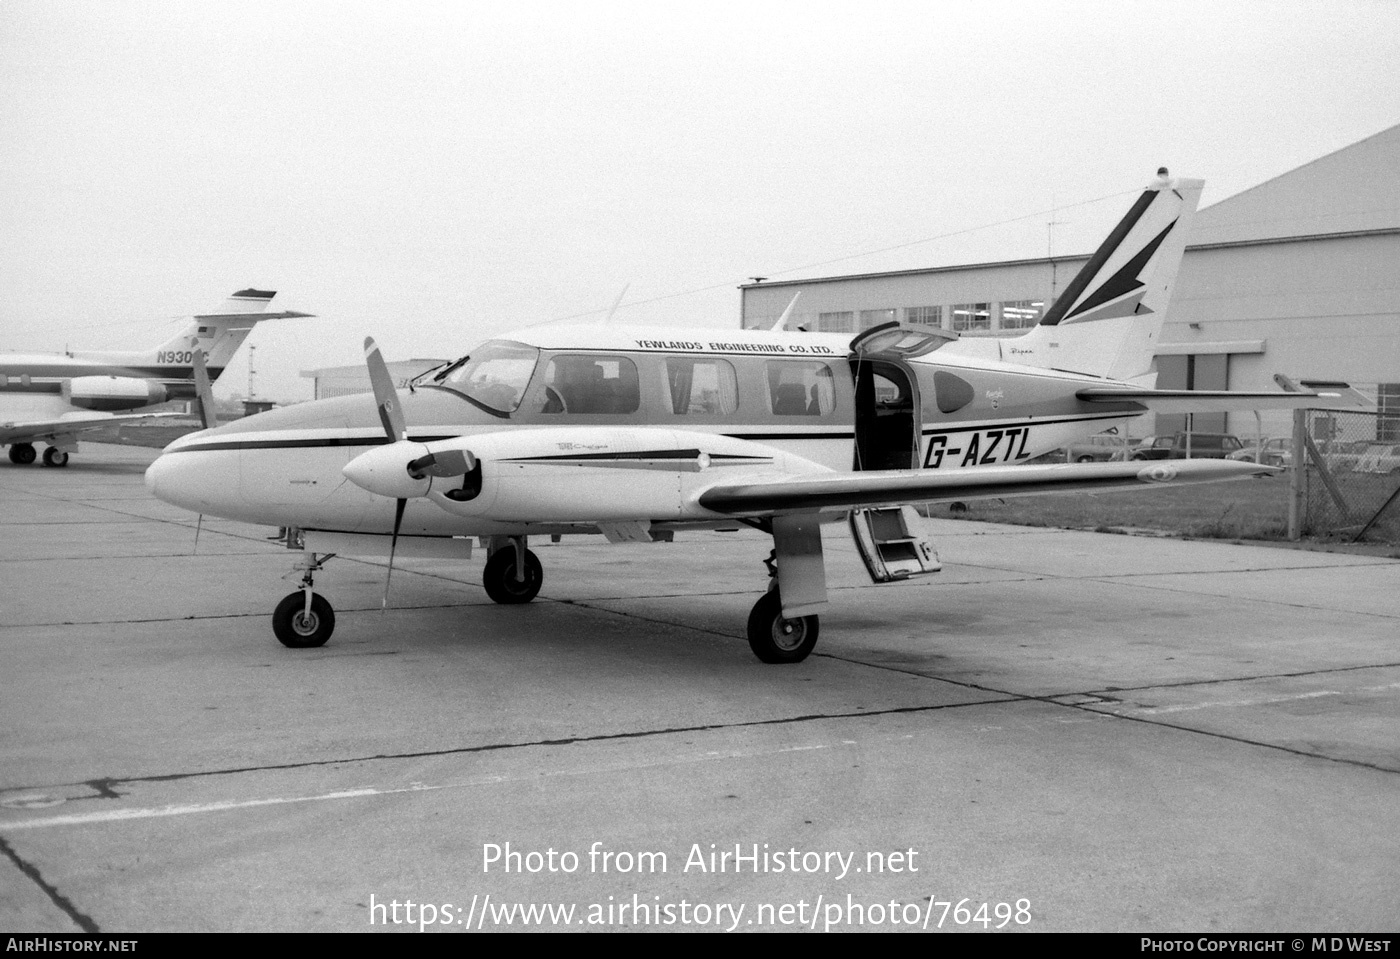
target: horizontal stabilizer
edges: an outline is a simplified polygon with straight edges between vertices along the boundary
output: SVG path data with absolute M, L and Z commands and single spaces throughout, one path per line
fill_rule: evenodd
M 227 322 L 231 325 L 237 325 L 234 321 L 245 320 L 253 321 L 247 324 L 250 328 L 256 322 L 274 319 L 291 318 L 307 318 L 312 317 L 316 315 L 295 311 L 282 311 L 274 313 L 262 312 L 220 313 L 196 314 L 194 318 L 200 320 L 219 320 Z
M 1226 460 L 1196 460 L 1112 463 L 988 466 L 947 471 L 909 470 L 827 473 L 769 479 L 709 487 L 697 497 L 701 507 L 725 515 L 769 515 L 794 512 L 837 511 L 863 507 L 882 507 L 1076 491 L 1094 492 L 1218 481 L 1269 475 L 1280 471 L 1274 468 Z
M 1332 409 L 1365 407 L 1371 405 L 1360 393 L 1345 384 L 1323 384 L 1326 389 L 1304 389 L 1297 392 L 1263 391 L 1227 391 L 1138 389 L 1123 387 L 1091 387 L 1077 391 L 1076 396 L 1083 401 L 1102 403 L 1137 403 L 1156 413 L 1241 412 L 1263 409 Z

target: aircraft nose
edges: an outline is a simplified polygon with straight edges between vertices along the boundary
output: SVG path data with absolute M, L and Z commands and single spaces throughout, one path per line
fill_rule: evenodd
M 215 457 L 199 452 L 170 453 L 166 451 L 150 465 L 145 474 L 145 485 L 157 499 L 193 512 L 218 514 L 229 493 L 237 490 L 238 464 L 210 462 Z
M 180 494 L 186 493 L 183 473 L 189 472 L 180 469 L 176 457 L 166 453 L 157 458 L 148 468 L 145 473 L 145 483 L 148 489 L 156 498 L 174 505 L 186 505 L 183 501 L 186 497 Z

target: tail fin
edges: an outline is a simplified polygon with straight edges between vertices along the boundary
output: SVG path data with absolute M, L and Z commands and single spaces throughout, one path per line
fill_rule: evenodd
M 1148 373 L 1186 244 L 1186 239 L 1205 181 L 1198 179 L 1170 179 L 1165 167 L 1048 310 L 1038 325 L 1025 335 L 1000 341 L 1003 360 L 1120 380 L 1136 379 Z
M 121 352 L 71 352 L 74 357 L 98 360 L 139 370 L 142 375 L 185 388 L 173 390 L 172 396 L 194 395 L 192 358 L 195 352 L 203 352 L 209 380 L 216 380 L 257 322 L 271 319 L 309 317 L 313 315 L 294 311 L 267 312 L 276 291 L 245 289 L 233 294 L 213 312 L 195 315 L 189 325 L 160 345 L 148 350 Z

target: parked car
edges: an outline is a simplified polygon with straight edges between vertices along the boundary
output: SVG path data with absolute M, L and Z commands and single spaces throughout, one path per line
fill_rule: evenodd
M 1065 447 L 1066 462 L 1084 462 L 1123 461 L 1126 447 L 1123 437 L 1107 433 L 1100 433 Z
M 1260 463 L 1266 465 L 1288 467 L 1293 463 L 1292 440 L 1287 437 L 1265 438 L 1262 449 L 1257 444 L 1251 444 L 1224 457 L 1230 460 Z
M 1165 459 L 1169 457 L 1171 449 L 1175 446 L 1175 439 L 1173 435 L 1151 435 L 1146 437 L 1134 447 L 1131 456 L 1132 460 Z
M 1328 468 L 1335 473 L 1358 470 L 1362 460 L 1371 449 L 1380 445 L 1384 448 L 1386 444 L 1378 444 L 1374 441 L 1365 440 L 1323 442 L 1319 444 L 1321 455 Z
M 1189 453 L 1192 458 L 1223 458 L 1244 448 L 1240 439 L 1232 434 L 1195 432 L 1191 433 L 1180 432 L 1170 436 L 1162 435 L 1148 437 L 1133 450 L 1132 459 L 1139 460 L 1186 458 Z
M 1352 468 L 1355 472 L 1364 473 L 1386 474 L 1395 472 L 1400 469 L 1400 445 L 1380 444 L 1370 444 L 1357 460 Z

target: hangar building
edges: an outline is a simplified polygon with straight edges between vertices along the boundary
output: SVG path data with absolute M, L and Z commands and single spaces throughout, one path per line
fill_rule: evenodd
M 366 365 L 361 363 L 356 365 L 315 369 L 301 372 L 301 377 L 314 380 L 314 400 L 363 393 L 369 393 L 373 391 Z M 405 388 L 409 380 L 433 368 L 451 362 L 443 359 L 418 358 L 414 359 L 385 362 L 395 387 Z
M 1400 443 L 1400 129 L 1400 124 L 1197 212 L 1156 357 L 1159 389 L 1274 390 L 1273 373 L 1298 379 L 1346 380 L 1376 398 L 1381 411 L 1376 438 Z M 1014 336 L 1034 325 L 1055 294 L 1089 258 L 1088 254 L 788 281 L 762 282 L 741 286 L 743 327 L 772 327 L 799 289 L 803 295 L 788 326 L 825 331 L 855 331 L 893 320 L 937 326 L 967 336 Z M 1253 436 L 1259 426 L 1253 413 L 1196 415 L 1193 429 Z M 1133 432 L 1170 432 L 1184 428 L 1184 417 L 1161 414 Z M 1288 412 L 1263 412 L 1265 434 L 1287 434 Z

